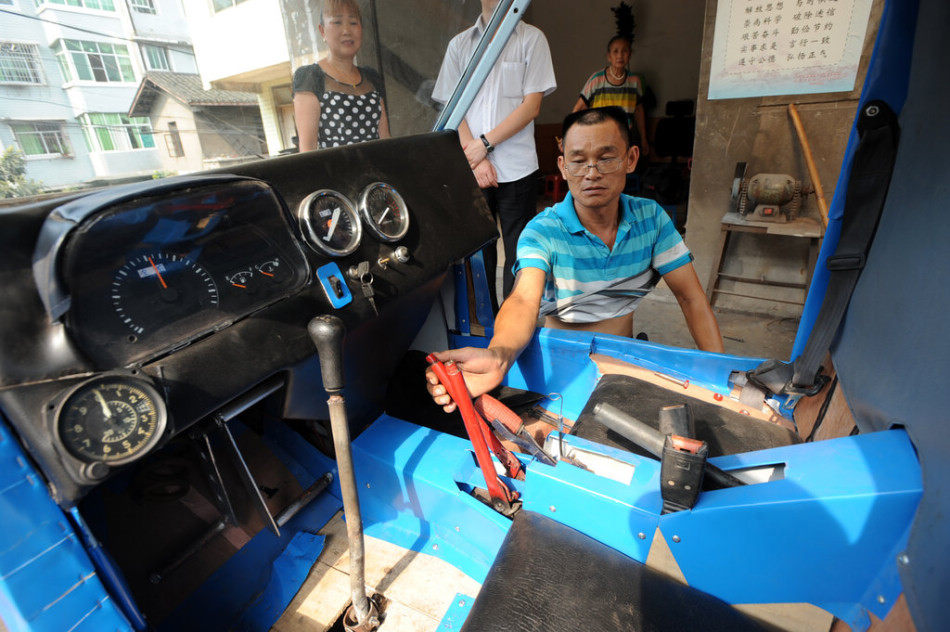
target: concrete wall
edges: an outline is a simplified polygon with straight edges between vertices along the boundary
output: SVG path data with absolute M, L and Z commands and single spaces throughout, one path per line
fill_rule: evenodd
M 630 64 L 631 70 L 643 74 L 656 95 L 658 106 L 652 114 L 661 117 L 667 100 L 696 99 L 700 72 L 700 55 L 703 42 L 703 24 L 704 0 L 638 0 L 633 3 L 636 22 L 636 38 Z M 544 100 L 538 123 L 558 123 L 572 109 L 587 78 L 606 65 L 606 44 L 616 32 L 614 15 L 609 9 L 619 4 L 618 0 L 550 0 L 530 6 L 525 20 L 544 31 L 551 47 L 558 89 Z
M 93 152 L 88 154 L 90 160 L 97 176 L 103 178 L 113 178 L 119 176 L 146 175 L 154 173 L 162 168 L 161 159 L 157 148 L 152 148 L 121 151 Z
M 180 0 L 152 0 L 157 13 L 153 14 L 140 13 L 134 10 L 129 11 L 136 34 L 144 38 L 153 38 L 160 41 L 179 42 L 187 43 L 191 41 L 188 25 Z M 189 2 L 194 0 L 185 0 Z
M 153 129 L 157 154 L 160 158 L 161 170 L 184 173 L 203 170 L 201 142 L 192 110 L 175 99 L 169 97 L 165 94 L 160 94 L 154 103 L 150 117 Z M 184 154 L 178 158 L 169 155 L 168 145 L 169 123 L 176 122 Z
M 191 31 L 201 35 L 194 40 L 194 48 L 200 73 L 206 89 L 216 80 L 241 75 L 280 64 L 289 62 L 287 43 L 280 7 L 278 0 L 248 0 L 216 13 L 212 11 L 210 2 L 190 1 L 185 4 Z
M 815 157 L 827 200 L 831 200 L 880 19 L 884 0 L 874 0 L 855 88 L 849 93 L 839 93 L 709 101 L 705 98 L 708 86 L 717 0 L 707 0 L 696 135 L 686 239 L 696 258 L 695 266 L 703 284 L 707 282 L 718 245 L 721 218 L 729 209 L 730 190 L 736 163 L 743 160 L 749 163 L 750 172 L 788 173 L 810 183 L 802 152 L 787 112 L 788 102 L 799 104 L 799 111 Z M 807 240 L 746 234 L 734 239 L 727 254 L 724 272 L 741 276 L 800 283 L 805 281 Z M 717 301 L 717 306 L 797 318 L 802 310 L 799 306 L 724 296 Z M 803 300 L 802 290 L 725 282 L 720 286 L 729 291 L 794 301 Z M 817 218 L 818 214 L 814 196 L 808 196 L 802 214 Z

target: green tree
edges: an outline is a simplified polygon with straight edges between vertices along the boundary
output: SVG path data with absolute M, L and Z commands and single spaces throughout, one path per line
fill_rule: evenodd
M 41 183 L 26 177 L 26 171 L 24 155 L 18 148 L 11 146 L 6 149 L 0 157 L 0 198 L 13 198 L 34 195 L 40 193 L 43 187 Z

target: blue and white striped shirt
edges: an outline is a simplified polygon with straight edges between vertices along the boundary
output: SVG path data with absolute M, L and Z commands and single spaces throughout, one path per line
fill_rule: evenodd
M 572 197 L 569 193 L 563 201 L 544 210 L 529 222 L 519 237 L 514 273 L 526 267 L 538 268 L 548 273 L 541 308 L 541 315 L 555 315 L 565 322 L 582 323 L 596 322 L 624 315 L 634 311 L 640 299 L 655 287 L 661 276 L 692 261 L 692 256 L 666 212 L 655 201 L 620 195 L 621 216 L 613 249 L 608 248 L 602 240 L 583 227 L 576 214 Z

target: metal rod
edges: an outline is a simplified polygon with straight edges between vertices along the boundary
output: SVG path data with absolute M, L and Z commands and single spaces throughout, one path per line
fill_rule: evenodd
M 218 429 L 225 437 L 225 445 L 230 448 L 231 456 L 238 466 L 239 474 L 259 514 L 264 521 L 266 526 L 275 536 L 280 537 L 280 531 L 271 514 L 252 474 L 238 447 L 234 438 L 225 422 L 220 418 L 216 420 Z
M 156 584 L 160 583 L 179 567 L 205 547 L 213 538 L 224 530 L 227 525 L 228 521 L 226 517 L 222 517 L 204 532 L 201 537 L 191 544 L 183 551 L 164 566 L 148 576 L 151 583 Z
M 661 433 L 632 416 L 608 404 L 600 403 L 594 407 L 593 414 L 596 420 L 661 459 L 666 438 Z M 705 471 L 708 476 L 719 484 L 725 487 L 733 487 L 745 485 L 746 483 L 727 472 L 710 463 L 706 462 Z
M 365 592 L 365 582 L 364 569 L 365 553 L 362 521 L 355 479 L 355 473 L 350 442 L 350 436 L 344 399 L 341 395 L 333 394 L 328 399 L 328 405 L 336 458 L 339 474 L 350 552 L 350 580 L 353 605 L 358 621 L 362 622 L 369 614 L 369 604 Z
M 457 129 L 502 51 L 530 0 L 518 0 L 518 12 L 509 13 L 516 0 L 500 0 L 485 28 L 483 36 L 457 84 L 453 93 L 443 109 L 433 127 L 433 131 L 439 131 L 443 129 Z M 502 27 L 507 18 L 508 22 Z
M 279 513 L 275 520 L 278 526 L 282 527 L 318 496 L 327 488 L 334 478 L 332 472 L 327 472 L 306 489 L 300 497 Z

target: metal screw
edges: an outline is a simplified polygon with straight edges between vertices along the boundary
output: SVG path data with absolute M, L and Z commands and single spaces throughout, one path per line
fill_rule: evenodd
M 432 546 L 432 550 L 437 551 L 439 548 L 438 544 L 433 544 Z
M 460 600 L 458 603 L 459 608 L 460 607 L 464 607 L 466 603 L 464 600 Z
M 877 599 L 880 604 L 885 604 L 886 602 L 886 600 L 884 596 L 883 595 L 879 595 L 877 598 Z
M 669 486 L 673 486 L 675 485 L 675 481 L 673 480 L 669 480 L 668 483 Z
M 905 553 L 901 553 L 903 554 L 898 555 L 897 560 L 899 564 L 904 565 L 904 566 L 909 565 L 910 559 L 909 561 L 909 556 Z
M 880 111 L 879 107 L 875 105 L 869 105 L 865 111 L 866 115 L 870 117 L 876 116 Z
M 553 505 L 552 504 L 549 508 L 550 511 L 552 512 L 556 512 L 556 507 Z
M 454 528 L 456 532 L 460 532 L 460 528 L 459 526 L 455 526 Z
M 646 538 L 646 534 L 644 532 L 640 532 L 637 534 L 639 539 L 643 540 Z
M 672 539 L 674 543 L 678 543 L 682 540 L 681 539 L 678 535 L 674 535 L 672 538 Z
M 685 489 L 686 491 L 690 491 L 691 490 L 691 486 L 689 485 L 685 485 Z
M 370 483 L 366 483 L 365 485 L 367 489 L 371 488 L 371 487 Z

